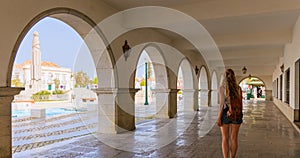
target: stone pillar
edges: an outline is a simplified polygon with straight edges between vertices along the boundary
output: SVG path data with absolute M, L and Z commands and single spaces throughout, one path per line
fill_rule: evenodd
M 176 89 L 155 89 L 154 92 L 156 96 L 156 106 L 157 112 L 156 117 L 161 118 L 172 118 L 176 117 L 177 111 L 177 92 L 180 90 Z
M 273 100 L 272 95 L 272 90 L 265 90 L 265 93 L 266 101 L 272 101 Z
M 135 129 L 135 93 L 140 89 L 126 88 L 113 89 L 109 88 L 100 88 L 95 90 L 98 96 L 98 124 L 97 128 L 99 133 L 120 133 L 128 131 L 131 131 Z
M 185 89 L 181 90 L 183 91 L 183 101 L 184 107 L 183 111 L 196 111 L 198 106 L 196 103 L 196 101 L 198 97 L 198 95 L 197 95 L 198 93 L 196 94 L 197 91 L 193 89 Z
M 218 90 L 212 90 L 211 93 L 211 105 L 214 106 L 219 104 L 219 101 Z
M 169 113 L 168 111 L 169 118 L 173 118 L 176 117 L 177 113 L 177 92 L 180 90 L 178 89 L 170 89 L 169 92 Z
M 98 99 L 98 104 L 97 111 L 98 119 L 97 132 L 102 133 L 117 133 L 116 130 L 116 109 L 115 100 L 117 89 L 107 88 L 100 88 L 95 90 L 93 90 L 97 93 Z
M 207 95 L 207 105 L 210 106 L 211 106 L 211 96 L 212 90 L 208 90 Z
M 208 106 L 209 104 L 208 105 L 209 90 L 205 89 L 200 89 L 199 92 L 199 97 L 200 101 L 199 99 L 200 105 L 201 106 Z
M 194 110 L 197 111 L 199 110 L 199 91 L 197 88 L 194 93 Z
M 123 133 L 121 132 L 131 131 L 135 130 L 135 96 L 136 92 L 140 89 L 128 88 L 119 88 L 117 92 L 116 99 L 116 120 L 117 130 L 116 128 L 117 133 Z
M 300 109 L 294 109 L 294 121 L 300 121 L 299 110 Z
M 0 130 L 1 128 L 0 133 L 0 157 L 12 157 L 12 138 L 11 115 L 11 102 L 13 101 L 14 97 L 14 95 L 18 94 L 22 90 L 25 88 L 0 87 Z
M 156 108 L 157 112 L 156 117 L 159 118 L 169 118 L 168 113 L 168 101 L 169 103 L 168 98 L 169 90 L 167 89 L 155 89 L 153 90 L 156 98 Z

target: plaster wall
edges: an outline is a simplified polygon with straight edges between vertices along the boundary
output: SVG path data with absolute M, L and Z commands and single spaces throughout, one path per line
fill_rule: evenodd
M 299 111 L 299 102 L 297 104 L 296 100 L 298 99 L 299 101 L 299 91 L 297 95 L 296 93 L 297 89 L 296 85 L 300 86 L 299 85 L 296 81 L 296 63 L 298 59 L 299 61 L 300 55 L 300 22 L 299 17 L 293 29 L 293 35 L 292 42 L 285 45 L 284 50 L 283 57 L 279 60 L 278 64 L 275 69 L 273 74 L 272 79 L 274 82 L 278 77 L 280 83 L 280 75 L 283 75 L 282 96 L 282 100 L 276 99 L 276 102 L 274 102 L 282 111 L 291 121 L 295 120 L 299 120 L 299 114 L 296 113 L 296 111 Z M 288 104 L 284 103 L 286 101 L 285 94 L 285 73 L 287 69 L 290 69 L 290 91 L 289 102 Z M 280 66 L 284 64 L 284 72 L 281 72 Z M 278 84 L 278 90 L 280 93 L 280 84 Z M 283 109 L 290 109 L 288 110 L 282 110 Z

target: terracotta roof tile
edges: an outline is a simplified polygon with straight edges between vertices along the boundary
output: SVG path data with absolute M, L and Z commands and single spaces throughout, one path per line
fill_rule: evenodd
M 54 67 L 59 68 L 61 67 L 56 64 L 52 62 L 44 61 L 42 61 L 41 65 L 45 67 Z M 16 64 L 13 66 L 17 66 L 14 68 L 21 68 L 26 65 L 30 65 L 32 61 L 30 60 L 28 60 L 20 64 Z

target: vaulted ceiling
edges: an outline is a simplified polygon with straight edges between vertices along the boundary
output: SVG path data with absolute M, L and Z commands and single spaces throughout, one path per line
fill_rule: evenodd
M 271 75 L 279 62 L 279 60 L 283 55 L 285 45 L 291 42 L 294 26 L 298 19 L 300 12 L 300 0 L 254 0 L 249 1 L 239 0 L 162 0 L 128 0 L 124 1 L 116 0 L 103 0 L 113 8 L 120 10 L 128 9 L 133 7 L 148 6 L 162 6 L 172 8 L 187 14 L 191 16 L 197 20 L 206 28 L 213 38 L 218 46 L 223 58 L 226 67 L 233 68 L 237 74 L 242 75 L 241 69 L 246 66 L 248 70 L 247 74 L 251 74 L 256 76 L 265 75 Z M 178 40 L 176 36 L 172 36 L 174 41 Z M 188 47 L 185 49 L 194 49 Z M 215 64 L 218 64 L 217 60 Z

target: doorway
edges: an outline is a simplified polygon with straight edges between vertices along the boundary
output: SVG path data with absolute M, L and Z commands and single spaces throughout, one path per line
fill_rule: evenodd
M 239 84 L 242 89 L 242 91 L 243 99 L 248 100 L 265 100 L 266 96 L 265 90 L 265 86 L 264 82 L 260 79 L 256 77 L 248 77 L 244 79 L 243 79 Z

